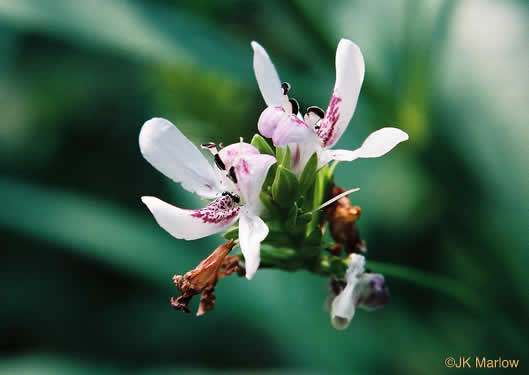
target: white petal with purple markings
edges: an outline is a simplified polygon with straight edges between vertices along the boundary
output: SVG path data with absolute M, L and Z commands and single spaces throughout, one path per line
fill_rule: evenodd
M 326 147 L 332 147 L 339 139 L 346 129 L 354 113 L 364 77 L 365 67 L 363 56 L 358 46 L 351 41 L 346 39 L 341 39 L 337 48 L 336 57 L 336 80 L 332 96 L 325 114 L 324 118 L 321 122 L 318 130 L 318 134 Z
M 179 239 L 192 240 L 202 238 L 223 231 L 232 225 L 238 219 L 240 207 L 236 203 L 231 196 L 225 195 L 199 210 L 191 210 L 179 208 L 154 197 L 146 196 L 142 197 L 142 201 L 149 209 L 160 226 L 174 237 Z

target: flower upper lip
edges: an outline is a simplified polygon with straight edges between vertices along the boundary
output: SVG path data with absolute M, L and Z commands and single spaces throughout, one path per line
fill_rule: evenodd
M 258 125 L 261 134 L 272 139 L 275 146 L 291 145 L 298 148 L 302 157 L 300 161 L 301 167 L 292 166 L 299 173 L 306 162 L 314 152 L 318 153 L 320 167 L 324 165 L 331 160 L 351 161 L 358 158 L 367 158 L 381 156 L 388 152 L 399 143 L 408 139 L 408 135 L 402 130 L 395 128 L 383 128 L 371 134 L 364 142 L 361 147 L 355 150 L 335 150 L 331 149 L 338 141 L 346 129 L 354 113 L 364 77 L 365 67 L 363 56 L 359 48 L 351 40 L 341 39 L 338 45 L 336 55 L 336 81 L 329 103 L 322 120 L 311 118 L 308 111 L 304 118 L 299 114 L 292 113 L 288 98 L 282 86 L 279 76 L 272 62 L 265 49 L 254 40 L 251 44 L 254 51 L 253 67 L 259 88 L 267 106 L 260 117 Z
M 225 147 L 218 152 L 214 151 L 216 168 L 212 166 L 200 151 L 169 121 L 161 118 L 153 118 L 143 125 L 139 138 L 140 149 L 145 159 L 161 172 L 176 182 L 181 183 L 186 190 L 193 192 L 204 198 L 215 200 L 202 209 L 191 210 L 175 207 L 154 197 L 145 196 L 141 199 L 147 206 L 160 226 L 176 238 L 191 240 L 200 238 L 223 231 L 239 219 L 239 235 L 241 250 L 245 257 L 247 278 L 252 278 L 258 268 L 260 260 L 260 244 L 268 234 L 268 227 L 259 216 L 261 209 L 261 204 L 258 196 L 269 168 L 277 161 L 273 156 L 260 154 L 255 147 L 242 141 Z

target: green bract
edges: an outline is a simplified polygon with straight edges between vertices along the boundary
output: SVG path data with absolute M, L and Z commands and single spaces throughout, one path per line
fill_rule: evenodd
M 332 172 L 328 166 L 318 169 L 318 157 L 316 153 L 311 156 L 298 178 L 291 168 L 292 153 L 289 147 L 272 147 L 265 138 L 256 134 L 250 143 L 262 153 L 275 155 L 278 163 L 271 167 L 259 196 L 264 211 L 262 217 L 269 228 L 269 233 L 261 246 L 261 267 L 273 267 L 291 271 L 302 269 L 326 275 L 342 276 L 345 270 L 343 258 L 331 256 L 327 250 L 331 245 L 324 242 L 322 231 L 322 211 L 314 210 L 327 200 L 333 183 Z M 238 239 L 238 226 L 232 226 L 223 236 L 227 239 Z

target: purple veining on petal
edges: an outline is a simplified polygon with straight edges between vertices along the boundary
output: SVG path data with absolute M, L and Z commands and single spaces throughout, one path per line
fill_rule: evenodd
M 336 93 L 336 91 L 334 91 L 324 117 L 318 130 L 317 133 L 324 145 L 330 144 L 333 137 L 336 123 L 337 123 L 340 117 L 340 113 L 339 112 L 340 108 L 339 103 L 343 100 Z
M 300 147 L 299 145 L 295 145 L 295 149 L 291 152 L 293 152 L 291 159 L 291 164 L 292 168 L 296 168 L 300 161 L 300 156 L 301 158 L 300 151 Z
M 231 220 L 238 215 L 240 208 L 236 203 L 231 195 L 226 195 L 212 202 L 205 207 L 201 209 L 194 211 L 191 215 L 192 217 L 199 218 L 205 223 L 218 224 L 230 221 Z
M 250 173 L 248 163 L 245 159 L 241 159 L 240 164 L 240 168 L 241 168 L 243 173 L 248 174 Z
M 295 115 L 291 115 L 291 120 L 298 126 L 305 127 L 309 127 L 305 122 Z

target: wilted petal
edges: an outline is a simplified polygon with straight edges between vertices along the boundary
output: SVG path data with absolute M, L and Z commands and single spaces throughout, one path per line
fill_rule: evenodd
M 214 198 L 221 190 L 218 185 L 218 179 L 212 167 L 202 153 L 169 121 L 161 118 L 153 118 L 145 123 L 142 128 L 139 137 L 139 143 L 141 151 L 145 159 L 161 172 L 174 181 L 181 184 L 187 190 L 195 193 L 205 198 Z
M 333 300 L 331 306 L 331 324 L 337 329 L 345 329 L 348 325 L 354 315 L 356 306 L 354 298 L 356 285 L 360 274 L 364 271 L 365 263 L 365 258 L 358 254 L 351 254 L 350 257 L 349 266 L 345 276 L 347 283 L 345 287 Z
M 258 129 L 262 136 L 269 138 L 272 138 L 275 131 L 278 125 L 283 119 L 289 117 L 282 106 L 274 106 L 272 107 L 267 107 L 262 113 L 258 121 Z
M 354 287 L 355 285 L 351 283 L 348 283 L 343 291 L 337 296 L 333 299 L 331 306 L 331 322 L 333 326 L 337 329 L 345 329 L 353 317 L 355 312 L 355 305 L 353 299 Z
M 254 51 L 253 67 L 259 88 L 267 106 L 281 106 L 283 103 L 283 93 L 280 80 L 277 72 L 272 62 L 265 49 L 261 45 L 254 41 L 252 41 L 251 45 Z
M 363 56 L 358 46 L 351 41 L 346 39 L 341 39 L 337 48 L 336 57 L 336 80 L 334 90 L 323 120 L 320 123 L 318 134 L 326 147 L 332 147 L 339 139 L 347 127 L 354 113 L 363 80 L 365 68 Z
M 389 290 L 385 283 L 384 276 L 380 274 L 364 273 L 360 277 L 356 286 L 354 294 L 355 294 L 355 302 L 356 306 L 369 310 L 374 310 L 382 307 L 389 302 Z
M 399 129 L 387 127 L 389 128 L 383 128 L 372 133 L 366 138 L 361 147 L 353 151 L 347 150 L 326 150 L 325 152 L 329 160 L 350 161 L 360 158 L 373 158 L 382 156 L 394 148 L 398 144 L 404 141 L 408 140 L 408 134 Z
M 241 250 L 245 260 L 246 276 L 248 280 L 252 279 L 258 269 L 260 262 L 260 244 L 265 239 L 269 232 L 268 226 L 263 221 L 260 217 L 247 214 L 242 214 L 239 223 L 239 237 Z
M 238 218 L 240 207 L 234 202 L 232 197 L 228 195 L 220 198 L 214 201 L 202 209 L 194 210 L 182 209 L 169 204 L 157 198 L 148 196 L 142 197 L 142 201 L 149 209 L 160 226 L 176 238 L 190 240 L 201 238 L 223 231 L 233 224 Z
M 262 154 L 255 155 L 249 155 L 240 159 L 235 166 L 235 172 L 237 180 L 236 186 L 238 187 L 247 209 L 254 214 L 259 214 L 261 205 L 259 195 L 266 177 L 269 169 L 276 161 L 274 156 Z

